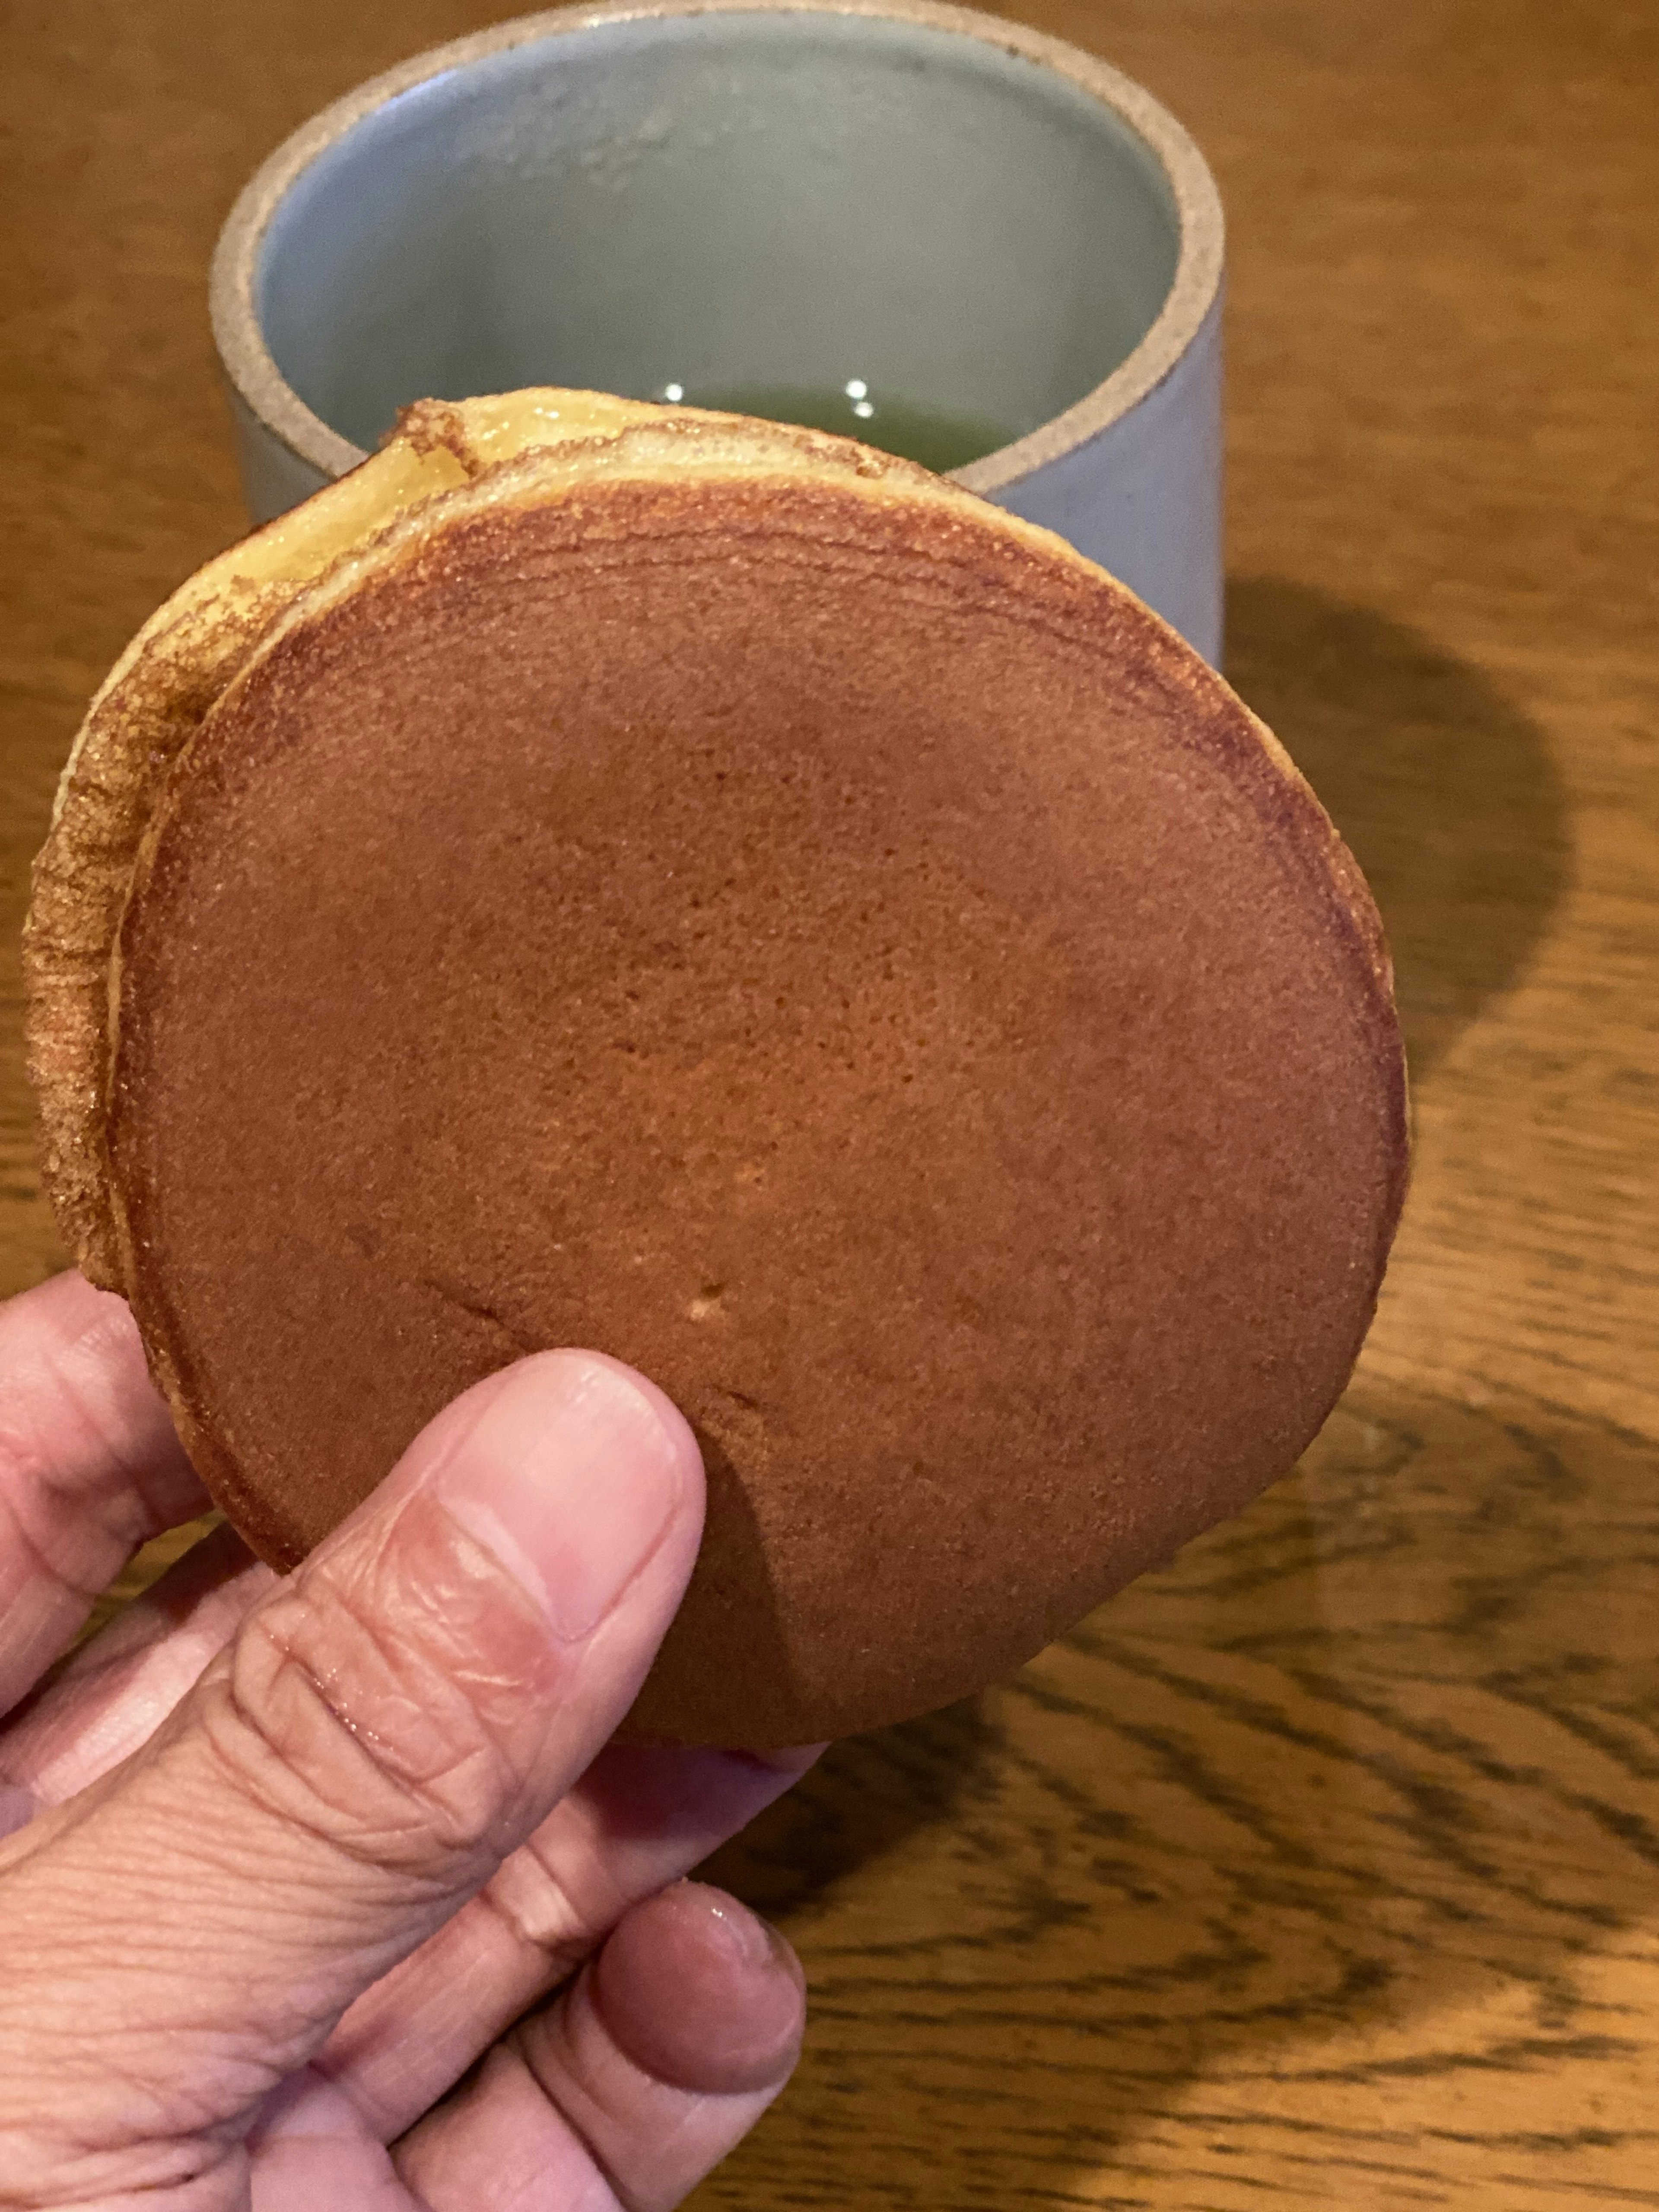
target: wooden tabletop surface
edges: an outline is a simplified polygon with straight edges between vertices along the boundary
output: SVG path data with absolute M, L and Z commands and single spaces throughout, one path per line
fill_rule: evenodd
M 795 2087 L 696 2203 L 745 2208 L 1152 2206 L 1163 2212 L 1659 2207 L 1659 479 L 1657 13 L 1632 0 L 1032 0 L 1028 15 L 1140 76 L 1183 117 L 1217 167 L 1231 218 L 1230 672 L 1312 778 L 1369 872 L 1391 933 L 1415 1081 L 1416 1182 L 1377 1323 L 1352 1390 L 1302 1467 L 1252 1510 L 1109 1605 L 1007 1686 L 931 1720 L 842 1747 L 720 1869 L 786 1925 L 809 1964 L 815 2020 Z M 394 59 L 490 20 L 487 0 L 18 0 L 7 36 L 0 660 L 0 1291 L 21 1288 L 63 1264 L 35 1179 L 19 1034 L 16 927 L 58 768 L 88 692 L 140 619 L 243 522 L 204 312 L 208 252 L 237 184 L 280 137 L 323 101 Z

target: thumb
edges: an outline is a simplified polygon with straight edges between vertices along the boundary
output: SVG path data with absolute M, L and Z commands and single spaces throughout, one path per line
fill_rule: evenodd
M 260 1605 L 149 1747 L 101 1788 L 67 1807 L 0 1879 L 0 1939 L 9 1966 L 0 1994 L 0 2123 L 72 2112 L 80 2141 L 98 2141 L 142 2081 L 149 2130 L 184 2100 L 191 2130 L 231 2120 L 317 2048 L 347 2004 L 441 1923 L 544 1819 L 627 1711 L 684 1589 L 702 1531 L 702 1468 L 690 1427 L 659 1390 L 620 1364 L 586 1352 L 535 1356 L 475 1387 L 424 1431 L 377 1493 Z

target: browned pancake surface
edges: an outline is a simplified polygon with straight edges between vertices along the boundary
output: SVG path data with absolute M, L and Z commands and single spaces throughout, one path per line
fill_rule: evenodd
M 979 1686 L 1289 1464 L 1340 1389 L 1370 1314 L 1403 1173 L 1400 1061 L 1369 902 L 1325 822 L 1219 684 L 1116 588 L 970 520 L 879 510 L 833 489 L 607 486 L 532 512 L 471 519 L 281 641 L 220 701 L 171 783 L 125 915 L 109 1155 L 133 1304 L 203 1469 L 236 1521 L 273 1561 L 290 1563 L 370 1489 L 429 1416 L 470 1382 L 532 1347 L 592 1344 L 640 1365 L 689 1413 L 710 1467 L 709 1530 L 691 1592 L 635 1716 L 644 1733 L 758 1745 L 815 1739 L 922 1709 Z

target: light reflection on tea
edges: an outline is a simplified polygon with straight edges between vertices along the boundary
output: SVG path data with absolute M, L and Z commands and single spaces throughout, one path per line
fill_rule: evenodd
M 920 404 L 881 391 L 862 378 L 854 376 L 838 387 L 744 383 L 694 387 L 671 381 L 652 395 L 664 401 L 748 415 L 851 436 L 943 474 L 956 470 L 1023 435 L 1021 429 L 986 416 Z

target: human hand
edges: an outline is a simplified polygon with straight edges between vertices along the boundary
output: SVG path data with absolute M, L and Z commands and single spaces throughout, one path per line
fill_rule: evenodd
M 586 1352 L 538 1354 L 475 1387 L 431 1424 L 370 1501 L 283 1582 L 221 1529 L 40 1690 L 28 1694 L 135 1546 L 207 1504 L 150 1386 L 126 1306 L 66 1275 L 0 1308 L 0 2206 L 155 2212 L 644 2212 L 674 2205 L 744 2135 L 791 2072 L 804 2013 L 799 1970 L 783 1941 L 724 1894 L 678 1879 L 792 1782 L 811 1758 L 608 1747 L 679 1600 L 701 1534 L 703 1478 L 695 1441 L 669 1401 L 629 1370 Z

